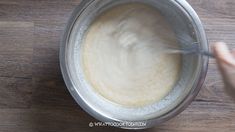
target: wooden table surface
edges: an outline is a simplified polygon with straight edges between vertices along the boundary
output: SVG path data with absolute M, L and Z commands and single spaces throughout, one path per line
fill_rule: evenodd
M 78 106 L 69 94 L 63 81 L 59 66 L 59 43 L 66 23 L 74 7 L 80 3 L 80 0 L 0 0 L 0 132 L 64 132 L 87 131 L 85 132 L 108 131 L 123 132 L 128 130 L 109 127 L 95 127 L 91 128 L 87 125 L 92 121 L 96 121 Z M 223 84 L 214 60 L 210 60 L 208 72 L 206 80 L 198 96 L 186 110 L 176 117 L 160 126 L 145 130 L 149 132 L 157 132 L 161 131 L 166 132 L 175 131 L 182 132 L 187 131 L 204 132 L 230 132 L 235 131 L 235 103 L 224 93 Z M 235 0 L 188 0 L 200 17 L 204 25 L 210 43 L 221 40 L 227 42 L 231 48 L 235 48 Z

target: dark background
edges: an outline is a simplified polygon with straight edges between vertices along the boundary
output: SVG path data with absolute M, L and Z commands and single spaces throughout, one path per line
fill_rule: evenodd
M 109 131 L 118 132 L 127 131 L 122 129 L 107 127 L 99 127 L 89 128 L 88 124 L 92 121 L 96 121 L 82 110 L 74 101 L 68 92 L 62 78 L 59 66 L 59 43 L 66 23 L 74 7 L 80 3 L 80 0 L 0 0 L 0 132 L 52 132 L 99 131 Z M 146 130 L 147 131 L 177 131 L 181 132 L 188 131 L 228 132 L 235 131 L 235 103 L 224 93 L 222 81 L 216 66 L 215 61 L 211 58 L 206 80 L 198 96 L 187 109 L 175 118 L 161 125 L 161 126 Z M 210 44 L 216 41 L 224 41 L 228 43 L 231 48 L 235 46 L 235 0 L 187 0 L 197 12 L 204 24 Z

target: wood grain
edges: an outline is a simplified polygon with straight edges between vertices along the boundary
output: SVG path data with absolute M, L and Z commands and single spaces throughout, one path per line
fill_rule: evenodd
M 59 66 L 59 43 L 67 21 L 74 7 L 80 3 L 81 0 L 2 0 L 0 2 L 0 132 L 60 132 L 91 131 L 89 132 L 110 131 L 120 132 L 129 131 L 116 128 L 108 127 L 99 127 L 89 128 L 88 124 L 92 121 L 96 121 L 79 107 L 72 98 L 65 87 L 61 74 Z M 149 132 L 171 132 L 169 131 L 188 132 L 230 132 L 235 131 L 235 102 L 223 92 L 223 83 L 214 60 L 210 60 L 208 72 L 206 80 L 198 96 L 186 110 L 176 117 L 160 126 L 145 130 Z M 203 23 L 210 43 L 217 41 L 224 41 L 228 43 L 231 48 L 235 48 L 235 1 L 231 0 L 187 0 L 196 11 L 200 17 Z

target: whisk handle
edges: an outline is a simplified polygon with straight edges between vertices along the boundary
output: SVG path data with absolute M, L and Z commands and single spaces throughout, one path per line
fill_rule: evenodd
M 212 52 L 204 51 L 200 51 L 200 53 L 199 54 L 207 56 L 213 58 L 215 58 L 214 54 Z

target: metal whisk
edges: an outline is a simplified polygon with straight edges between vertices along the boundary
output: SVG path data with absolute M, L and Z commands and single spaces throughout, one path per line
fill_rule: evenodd
M 213 53 L 200 49 L 198 42 L 195 42 L 190 45 L 186 47 L 177 47 L 170 45 L 172 46 L 166 46 L 166 53 L 170 53 L 174 54 L 175 53 L 188 54 L 192 54 L 203 55 L 208 56 L 214 58 L 214 57 Z

